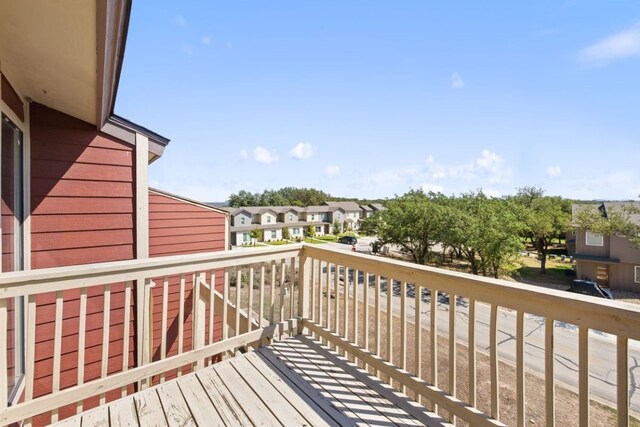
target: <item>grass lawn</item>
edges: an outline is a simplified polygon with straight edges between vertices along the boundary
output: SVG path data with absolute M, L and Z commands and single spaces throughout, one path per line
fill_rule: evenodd
M 276 246 L 280 245 L 284 245 L 294 243 L 293 241 L 287 240 L 283 240 L 279 241 L 271 241 L 263 242 L 267 245 Z
M 338 241 L 337 240 L 337 237 L 334 235 L 325 235 L 321 236 L 317 236 L 313 238 L 319 240 L 325 241 L 334 242 Z
M 572 264 L 567 261 L 554 260 L 548 259 L 546 263 L 546 273 L 542 274 L 540 270 L 540 261 L 533 257 L 522 256 L 516 261 L 521 266 L 513 271 L 512 278 L 517 281 L 535 285 L 549 287 L 562 290 L 566 290 L 570 285 L 574 277 L 567 275 L 567 271 L 572 269 Z
M 305 237 L 304 240 L 305 243 L 316 244 L 323 244 L 327 243 L 327 240 L 316 238 Z

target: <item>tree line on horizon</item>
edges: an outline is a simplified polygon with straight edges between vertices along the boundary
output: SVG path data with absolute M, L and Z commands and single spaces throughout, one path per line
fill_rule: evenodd
M 299 207 L 316 206 L 328 201 L 354 201 L 360 204 L 378 203 L 384 201 L 379 199 L 360 199 L 336 197 L 317 189 L 309 188 L 286 187 L 276 190 L 265 190 L 261 193 L 254 193 L 244 190 L 231 194 L 228 201 L 230 207 L 276 206 L 295 206 Z

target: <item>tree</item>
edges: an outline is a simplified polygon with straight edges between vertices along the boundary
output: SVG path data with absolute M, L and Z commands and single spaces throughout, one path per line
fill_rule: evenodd
M 321 204 L 332 197 L 330 195 L 319 190 L 313 189 L 289 187 L 285 187 L 278 190 L 265 190 L 261 193 L 253 193 L 243 190 L 240 191 L 236 194 L 231 194 L 229 198 L 229 205 L 233 207 L 258 206 L 284 206 L 289 205 L 302 207 Z
M 315 227 L 314 225 L 310 225 L 308 228 L 307 236 L 311 238 L 315 237 L 316 233 L 315 231 Z
M 573 221 L 579 229 L 586 230 L 596 233 L 609 236 L 622 236 L 628 238 L 632 247 L 640 249 L 640 223 L 637 218 L 640 213 L 640 204 L 634 203 L 611 204 L 607 207 L 604 203 L 599 205 L 585 205 L 576 210 Z
M 289 240 L 290 238 L 290 234 L 289 229 L 288 227 L 284 227 L 282 230 L 282 238 L 285 240 Z
M 565 203 L 561 197 L 556 197 L 544 196 L 544 191 L 540 189 L 532 189 L 528 187 L 520 188 L 515 198 L 525 211 L 525 215 L 526 233 L 534 244 L 541 260 L 541 274 L 546 274 L 546 260 L 549 246 L 554 238 L 570 229 L 570 215 L 564 208 Z
M 336 220 L 333 222 L 332 229 L 332 233 L 336 236 L 337 236 L 341 233 L 342 225 L 341 223 Z
M 409 253 L 416 264 L 425 264 L 428 260 L 430 251 L 433 245 L 441 240 L 443 225 L 443 209 L 436 199 L 441 197 L 433 193 L 426 194 L 421 190 L 411 190 L 403 195 L 387 202 L 387 209 L 380 212 L 380 220 L 378 228 L 378 237 L 382 244 L 390 243 L 400 246 L 404 252 Z
M 251 230 L 250 234 L 255 246 L 255 242 L 259 240 L 263 240 L 262 237 L 262 230 L 260 229 L 256 226 Z

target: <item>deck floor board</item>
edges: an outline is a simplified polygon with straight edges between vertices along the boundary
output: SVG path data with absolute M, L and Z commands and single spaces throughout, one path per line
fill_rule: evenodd
M 221 362 L 131 395 L 67 420 L 62 420 L 58 425 L 76 425 L 81 417 L 81 425 L 128 426 L 237 426 L 242 425 L 327 426 L 337 425 L 344 426 L 366 425 L 387 426 L 449 426 L 443 420 L 338 354 L 310 337 L 299 335 Z

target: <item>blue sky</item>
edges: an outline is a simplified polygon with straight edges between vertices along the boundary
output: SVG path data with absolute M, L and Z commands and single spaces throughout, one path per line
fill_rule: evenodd
M 512 194 L 520 186 L 540 186 L 549 194 L 588 199 L 637 199 L 640 194 L 640 1 L 475 2 L 377 1 L 248 1 L 184 2 L 139 0 L 134 2 L 115 112 L 172 139 L 162 158 L 150 166 L 150 183 L 155 187 L 205 201 L 221 201 L 241 189 L 257 192 L 288 186 L 317 188 L 339 197 L 386 198 L 417 187 L 452 194 L 481 188 L 490 195 Z

